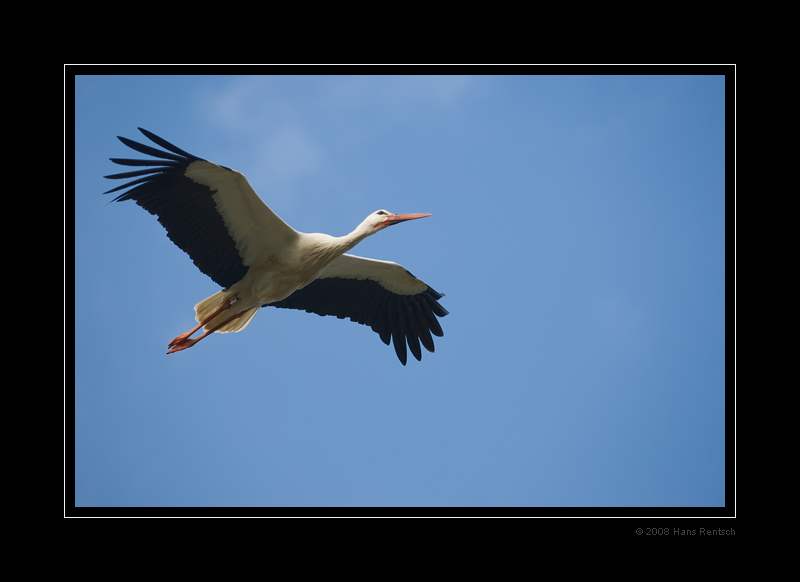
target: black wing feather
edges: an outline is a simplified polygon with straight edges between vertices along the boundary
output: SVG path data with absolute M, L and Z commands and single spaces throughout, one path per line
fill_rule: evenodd
M 112 162 L 124 166 L 151 166 L 151 168 L 104 176 L 109 179 L 125 179 L 141 177 L 109 190 L 106 194 L 130 188 L 112 201 L 132 200 L 158 218 L 167 231 L 168 237 L 180 248 L 188 253 L 197 267 L 223 288 L 227 288 L 242 279 L 248 271 L 216 207 L 211 189 L 186 177 L 185 172 L 192 163 L 205 160 L 184 151 L 149 131 L 139 128 L 146 137 L 168 151 L 163 151 L 123 137 L 118 138 L 123 144 L 140 153 L 158 158 L 154 160 L 111 158 Z
M 444 334 L 434 313 L 442 317 L 449 313 L 437 302 L 443 295 L 429 287 L 418 295 L 400 295 L 390 292 L 376 281 L 361 279 L 323 278 L 318 279 L 281 301 L 270 303 L 263 306 L 302 310 L 321 315 L 332 315 L 370 326 L 386 345 L 394 343 L 396 355 L 404 366 L 407 362 L 407 348 L 417 360 L 421 360 L 420 343 L 430 352 L 435 351 L 431 334 L 440 337 Z

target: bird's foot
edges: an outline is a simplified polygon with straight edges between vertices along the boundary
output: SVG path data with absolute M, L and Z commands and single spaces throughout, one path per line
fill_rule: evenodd
M 194 331 L 190 331 L 182 334 L 173 339 L 168 345 L 170 348 L 180 344 L 186 341 L 193 332 Z
M 174 340 L 167 346 L 173 348 L 166 353 L 169 354 L 184 350 L 193 346 L 199 339 L 194 339 L 184 338 L 180 336 Z

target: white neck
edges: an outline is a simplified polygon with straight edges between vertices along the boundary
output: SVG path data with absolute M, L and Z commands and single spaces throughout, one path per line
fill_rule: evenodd
M 306 248 L 305 252 L 318 257 L 326 262 L 340 255 L 345 253 L 354 247 L 360 242 L 381 229 L 376 229 L 369 225 L 362 223 L 354 230 L 349 234 L 339 237 L 334 237 L 326 234 L 318 233 L 304 235 L 310 243 Z

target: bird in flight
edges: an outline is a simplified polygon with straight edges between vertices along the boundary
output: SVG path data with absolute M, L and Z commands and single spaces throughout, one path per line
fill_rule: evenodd
M 332 315 L 370 326 L 387 346 L 393 342 L 397 357 L 404 366 L 407 360 L 407 347 L 417 360 L 421 360 L 420 344 L 431 352 L 435 351 L 432 335 L 444 336 L 438 318 L 449 314 L 438 302 L 443 296 L 397 263 L 360 257 L 346 253 L 362 240 L 393 225 L 425 217 L 431 214 L 395 214 L 382 209 L 372 213 L 348 235 L 336 237 L 320 233 L 302 233 L 289 226 L 260 199 L 242 173 L 189 154 L 141 127 L 140 132 L 165 151 L 119 136 L 119 141 L 138 152 L 158 159 L 111 159 L 115 164 L 147 168 L 110 175 L 106 179 L 134 179 L 105 193 L 128 189 L 112 201 L 132 200 L 159 219 L 170 239 L 190 257 L 198 268 L 224 289 L 195 305 L 197 326 L 168 343 L 169 354 L 184 350 L 211 334 L 243 331 L 261 307 L 289 308 L 323 315 Z M 202 328 L 204 333 L 195 339 L 190 337 Z

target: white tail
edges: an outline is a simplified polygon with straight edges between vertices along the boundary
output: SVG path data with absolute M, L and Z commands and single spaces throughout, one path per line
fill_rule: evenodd
M 195 318 L 198 323 L 202 322 L 221 307 L 229 298 L 226 291 L 220 291 L 195 305 L 196 316 Z M 245 328 L 251 321 L 260 308 L 258 307 L 252 307 L 247 313 L 216 330 L 217 333 L 221 333 L 238 332 Z M 204 326 L 204 331 L 208 331 L 227 319 L 236 312 L 236 303 L 233 303 L 230 308 L 224 311 Z

